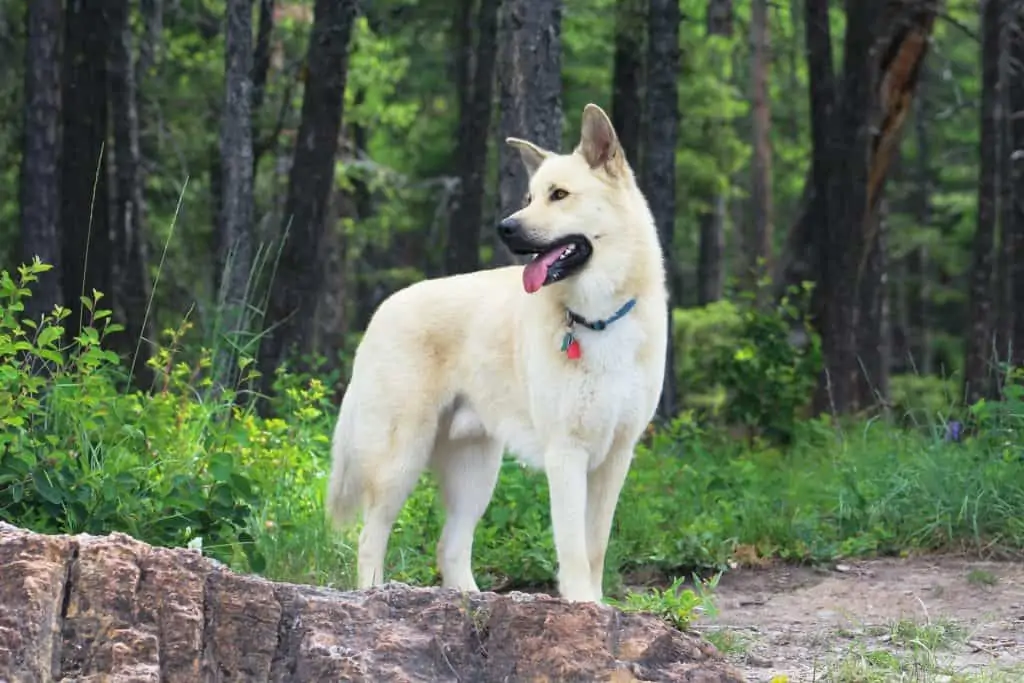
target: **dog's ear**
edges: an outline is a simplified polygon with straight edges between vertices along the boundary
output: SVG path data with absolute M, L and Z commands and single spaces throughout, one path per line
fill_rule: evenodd
M 576 149 L 586 160 L 591 168 L 604 167 L 612 173 L 624 162 L 624 154 L 613 126 L 609 118 L 599 106 L 591 103 L 586 105 L 583 111 L 580 141 Z
M 513 137 L 507 137 L 505 143 L 519 150 L 520 156 L 529 176 L 533 176 L 545 159 L 552 155 L 552 153 L 532 143 L 525 140 Z

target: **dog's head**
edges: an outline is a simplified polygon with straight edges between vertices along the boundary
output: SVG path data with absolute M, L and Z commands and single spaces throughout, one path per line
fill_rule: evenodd
M 637 230 L 650 230 L 650 212 L 640 193 L 611 121 L 600 107 L 589 103 L 583 110 L 580 142 L 571 154 L 558 154 L 516 137 L 505 141 L 518 150 L 529 175 L 529 193 L 526 206 L 502 220 L 497 227 L 500 239 L 514 254 L 535 256 L 524 268 L 523 283 L 527 292 L 532 293 L 547 285 L 565 281 L 580 275 L 601 261 L 615 271 L 629 266 L 614 260 L 631 251 L 637 240 Z

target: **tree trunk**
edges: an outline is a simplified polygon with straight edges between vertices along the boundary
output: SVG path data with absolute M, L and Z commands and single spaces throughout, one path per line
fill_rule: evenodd
M 804 209 L 787 238 L 786 254 L 787 262 L 780 280 L 780 287 L 796 285 L 805 280 L 817 282 L 818 286 L 813 294 L 811 315 L 814 320 L 821 320 L 824 313 L 823 296 L 818 265 L 823 247 L 823 227 L 829 216 L 828 193 L 828 179 L 831 167 L 828 151 L 828 138 L 836 97 L 836 80 L 832 58 L 832 46 L 829 16 L 829 0 L 806 0 L 804 25 L 806 58 L 808 65 L 812 152 L 810 174 L 805 182 L 802 202 Z
M 680 120 L 678 97 L 678 76 L 680 63 L 679 32 L 681 18 L 678 0 L 650 0 L 648 22 L 647 129 L 641 186 L 650 204 L 664 252 L 670 282 L 676 269 L 672 248 L 676 208 L 676 161 L 675 156 Z M 676 413 L 674 358 L 672 339 L 672 310 L 674 303 L 670 298 L 667 310 L 669 343 L 667 347 L 666 368 L 658 413 L 662 418 L 671 419 Z
M 109 5 L 112 30 L 110 57 L 110 100 L 114 142 L 113 147 L 114 183 L 112 219 L 113 269 L 115 286 L 114 299 L 120 320 L 126 328 L 119 349 L 129 357 L 132 377 L 138 386 L 145 389 L 151 385 L 153 377 L 147 362 L 152 355 L 153 329 L 147 315 L 150 293 L 148 273 L 148 251 L 144 221 L 145 209 L 141 181 L 139 128 L 135 65 L 133 57 L 134 38 L 130 22 L 129 0 L 119 0 Z
M 283 242 L 274 280 L 270 287 L 264 339 L 261 343 L 259 364 L 263 377 L 265 391 L 269 394 L 276 368 L 282 365 L 293 350 L 304 352 L 306 341 L 312 338 L 312 325 L 322 279 L 320 244 L 325 230 L 324 215 L 334 181 L 335 162 L 342 117 L 348 65 L 349 44 L 358 4 L 355 0 L 316 0 L 307 60 L 309 73 L 306 82 L 301 117 L 289 182 L 281 235 Z
M 931 375 L 933 370 L 931 346 L 930 281 L 929 252 L 926 246 L 920 246 L 913 250 L 908 259 L 909 282 L 907 286 L 911 293 L 908 302 L 909 353 L 914 369 L 922 375 Z M 917 151 L 917 165 L 914 194 L 914 213 L 917 225 L 922 229 L 929 229 L 931 218 L 931 202 L 933 173 L 931 166 L 931 149 L 928 136 L 926 100 L 922 91 L 917 100 L 915 127 Z M 927 72 L 921 71 L 921 88 L 927 83 Z
M 24 138 L 20 183 L 21 237 L 21 261 L 29 264 L 35 257 L 54 267 L 49 272 L 41 274 L 38 282 L 33 285 L 33 294 L 25 303 L 24 317 L 37 321 L 64 301 L 62 293 L 60 241 L 58 234 L 60 197 L 61 107 L 60 72 L 60 33 L 62 9 L 60 0 L 33 0 L 27 4 L 27 42 L 25 51 Z
M 935 6 L 902 5 L 886 7 L 887 15 L 880 26 L 886 32 L 877 43 L 885 49 L 879 52 L 876 111 L 870 110 L 868 122 L 871 138 L 868 172 L 867 209 L 864 237 L 856 278 L 860 294 L 857 351 L 861 366 L 858 378 L 861 388 L 858 397 L 859 407 L 866 407 L 877 402 L 887 406 L 891 355 L 887 264 L 884 235 L 886 216 L 878 215 L 889 170 L 898 154 L 904 123 L 910 113 L 935 16 Z
M 1014 24 L 1017 31 L 1010 31 L 1009 50 L 1015 70 L 1013 76 L 1009 81 L 1009 98 L 1012 115 L 1011 131 L 1013 145 L 1010 157 L 1014 191 L 1014 209 L 1012 213 L 1012 228 L 1010 232 L 1013 242 L 1011 261 L 1013 316 L 1012 344 L 1016 365 L 1024 365 L 1024 7 L 1018 5 Z
M 806 208 L 788 237 L 787 252 L 791 261 L 783 284 L 796 284 L 804 280 L 817 281 L 817 286 L 812 295 L 811 316 L 820 330 L 823 324 L 825 309 L 823 302 L 826 295 L 825 286 L 818 263 L 823 258 L 825 247 L 825 235 L 820 226 L 826 226 L 829 218 L 829 177 L 832 165 L 829 153 L 829 134 L 835 102 L 835 77 L 833 64 L 828 0 L 805 0 L 805 33 L 806 57 L 808 65 L 812 152 L 810 176 L 805 184 L 803 203 Z M 829 384 L 829 372 L 826 366 L 820 375 L 815 400 L 816 412 L 831 408 L 831 402 L 827 388 Z M 810 229 L 813 222 L 819 229 Z
M 992 339 L 992 306 L 993 300 L 992 281 L 994 241 L 998 214 L 998 150 L 1001 113 L 999 87 L 1000 35 L 1003 3 L 999 0 L 984 0 L 982 11 L 982 37 L 981 58 L 982 82 L 980 120 L 980 167 L 977 196 L 978 208 L 978 222 L 973 242 L 972 265 L 970 275 L 969 308 L 970 314 L 966 336 L 963 381 L 963 399 L 970 405 L 984 397 L 988 390 L 989 364 Z
M 526 171 L 517 152 L 503 141 L 510 136 L 524 138 L 546 149 L 557 151 L 561 146 L 562 129 L 561 122 L 561 34 L 562 0 L 503 0 L 499 12 L 497 68 L 500 118 L 498 136 L 498 220 L 516 211 L 523 206 L 528 184 Z M 497 263 L 515 263 L 526 261 L 512 255 L 494 234 L 494 258 Z
M 143 28 L 143 35 L 138 42 L 138 56 L 135 62 L 135 79 L 139 145 L 138 182 L 140 188 L 146 189 L 146 179 L 153 167 L 159 150 L 159 112 L 156 102 L 156 98 L 152 91 L 160 60 L 160 50 L 163 40 L 163 18 L 164 0 L 140 0 L 140 11 Z
M 111 246 L 109 228 L 109 196 L 105 148 L 108 120 L 107 67 L 105 58 L 112 38 L 106 7 L 98 3 L 72 2 L 67 5 L 65 20 L 65 46 L 63 64 L 63 137 L 60 216 L 61 222 L 63 299 L 70 312 L 65 327 L 69 342 L 78 332 L 80 325 L 87 325 L 92 321 L 80 300 L 80 296 L 92 297 L 94 288 L 110 298 Z M 99 307 L 106 307 L 109 302 L 103 301 Z
M 1015 252 L 1015 237 L 1013 224 L 1015 211 L 1015 193 L 1012 155 L 1015 148 L 1012 114 L 1011 89 L 1016 70 L 1011 62 L 1010 46 L 1013 36 L 1019 29 L 1016 25 L 1016 8 L 1010 3 L 1004 6 L 1005 18 L 1001 21 L 1002 29 L 999 62 L 999 91 L 1001 116 L 999 121 L 998 176 L 1000 201 L 999 206 L 999 242 L 995 280 L 994 359 L 992 396 L 1001 396 L 1006 379 L 1003 364 L 1013 364 L 1017 351 L 1012 345 L 1014 322 L 1013 283 L 1012 271 Z
M 751 59 L 753 155 L 752 164 L 751 196 L 753 223 L 748 262 L 751 289 L 755 288 L 762 274 L 769 271 L 773 231 L 773 207 L 771 178 L 772 158 L 770 133 L 771 121 L 768 77 L 770 54 L 767 0 L 753 0 L 751 26 L 752 55 Z
M 872 342 L 858 349 L 858 301 L 877 299 L 873 290 L 884 286 L 879 271 L 868 272 L 867 264 L 877 241 L 878 222 L 873 216 L 881 199 L 888 172 L 915 92 L 920 66 L 925 56 L 936 13 L 935 5 L 889 4 L 881 0 L 865 3 L 847 1 L 847 29 L 844 44 L 843 77 L 833 102 L 815 84 L 832 82 L 831 67 L 814 58 L 828 53 L 827 3 L 821 0 L 808 1 L 806 26 L 811 78 L 813 162 L 804 197 L 805 209 L 788 237 L 783 286 L 807 279 L 818 282 L 811 312 L 822 338 L 825 365 L 815 397 L 815 410 L 853 411 L 858 407 L 857 377 L 859 361 L 885 347 Z M 879 339 L 882 331 L 867 330 L 866 340 Z M 884 363 L 868 359 L 866 364 L 883 368 Z
M 140 40 L 137 64 L 136 82 L 141 83 L 148 77 L 149 71 L 157 62 L 159 58 L 158 50 L 160 49 L 163 30 L 163 6 L 164 0 L 140 0 L 140 10 L 144 26 L 145 39 Z
M 448 232 L 448 247 L 445 254 L 445 269 L 448 274 L 474 271 L 480 268 L 480 244 L 483 221 L 484 184 L 488 149 L 487 139 L 490 126 L 496 50 L 498 0 L 481 0 L 478 13 L 473 12 L 474 0 L 460 0 L 460 38 L 462 42 L 458 78 L 460 106 L 458 135 L 455 154 L 460 182 Z M 478 27 L 475 48 L 472 29 L 474 24 Z
M 886 3 L 884 17 L 879 25 L 887 31 L 875 47 L 875 82 L 878 88 L 873 101 L 880 110 L 874 113 L 869 180 L 869 207 L 873 210 L 883 190 L 893 152 L 897 149 L 904 121 L 912 105 L 921 67 L 925 57 L 937 10 L 935 3 Z M 832 113 L 819 120 L 826 110 L 838 108 L 835 90 L 831 61 L 827 0 L 807 0 L 805 25 L 811 94 L 813 163 L 805 180 L 802 210 L 787 234 L 785 251 L 776 269 L 777 293 L 782 295 L 787 287 L 805 280 L 820 281 L 819 264 L 821 259 L 818 235 L 830 208 L 822 186 L 826 181 L 818 169 L 831 162 L 828 158 L 820 158 L 818 143 L 828 134 Z M 817 295 L 813 308 L 816 316 L 821 315 L 823 300 Z M 844 87 L 849 66 L 845 63 L 840 85 Z
M 642 89 L 644 73 L 645 23 L 645 3 L 641 0 L 616 0 L 615 41 L 613 62 L 611 119 L 628 163 L 642 169 L 641 152 L 641 135 L 643 111 Z
M 860 297 L 858 304 L 858 350 L 860 367 L 858 373 L 858 403 L 861 409 L 876 405 L 884 411 L 889 403 L 889 372 L 891 364 L 891 349 L 886 244 L 887 216 L 886 203 L 883 199 L 877 212 L 868 218 L 877 223 L 861 280 Z
M 274 26 L 274 16 L 275 0 L 259 0 L 259 17 L 256 42 L 253 55 L 252 84 L 252 103 L 251 107 L 252 125 L 251 138 L 253 142 L 253 176 L 255 177 L 261 151 L 265 148 L 257 143 L 260 138 L 260 129 L 258 121 L 265 99 L 265 94 L 271 59 L 271 38 Z
M 722 298 L 724 286 L 724 277 L 726 197 L 716 191 L 710 199 L 711 206 L 706 210 L 701 211 L 698 217 L 699 232 L 697 302 L 701 307 Z M 733 32 L 733 13 L 732 0 L 708 0 L 706 32 L 710 36 L 731 36 Z M 718 120 L 709 121 L 709 135 L 717 135 L 723 124 Z M 714 67 L 717 75 L 722 75 L 721 65 L 716 64 Z
M 226 9 L 225 44 L 225 94 L 221 118 L 220 143 L 221 174 L 222 178 L 220 212 L 217 228 L 219 232 L 217 260 L 222 270 L 217 295 L 221 329 L 228 339 L 218 345 L 216 376 L 221 388 L 234 386 L 236 364 L 234 351 L 247 345 L 245 337 L 250 327 L 247 313 L 253 257 L 253 156 L 251 107 L 252 103 L 252 8 L 250 0 L 229 0 Z
M 846 0 L 847 27 L 844 42 L 844 75 L 841 92 L 828 129 L 827 218 L 822 224 L 825 238 L 821 248 L 819 266 L 822 300 L 827 302 L 821 326 L 823 352 L 825 359 L 825 381 L 820 384 L 816 403 L 829 407 L 836 413 L 846 413 L 857 409 L 857 379 L 858 269 L 865 244 L 865 227 L 869 219 L 868 196 L 870 132 L 869 125 L 876 92 L 876 70 L 872 56 L 876 33 L 875 26 L 885 0 Z

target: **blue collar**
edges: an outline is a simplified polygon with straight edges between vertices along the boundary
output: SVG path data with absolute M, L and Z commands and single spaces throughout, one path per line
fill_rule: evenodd
M 596 331 L 601 331 L 611 324 L 625 316 L 636 305 L 636 298 L 629 300 L 612 315 L 607 319 L 590 322 L 578 314 L 566 308 L 567 317 L 570 325 L 579 324 L 589 329 Z

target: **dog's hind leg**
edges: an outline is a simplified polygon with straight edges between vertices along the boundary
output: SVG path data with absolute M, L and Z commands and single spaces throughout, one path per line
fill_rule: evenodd
M 591 575 L 592 590 L 599 600 L 603 595 L 603 573 L 607 549 L 616 506 L 632 460 L 632 445 L 616 442 L 605 460 L 596 468 L 588 473 L 587 484 L 586 542 Z
M 383 583 L 383 569 L 390 533 L 400 511 L 428 463 L 436 429 L 436 417 L 432 422 L 425 420 L 403 424 L 395 430 L 392 440 L 393 451 L 389 453 L 383 452 L 365 460 L 365 490 L 363 517 L 364 523 L 359 539 L 357 567 L 359 589 Z
M 430 464 L 437 476 L 446 512 L 446 521 L 437 546 L 437 560 L 444 587 L 474 592 L 478 591 L 471 566 L 474 531 L 489 503 L 496 484 L 501 465 L 503 448 L 500 443 L 482 434 L 469 438 L 439 438 Z

